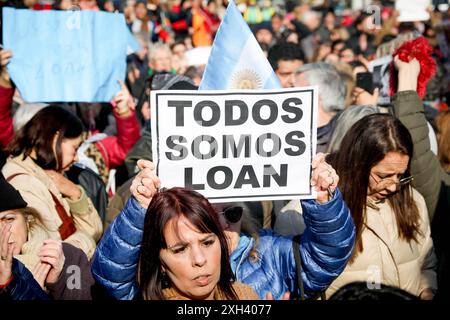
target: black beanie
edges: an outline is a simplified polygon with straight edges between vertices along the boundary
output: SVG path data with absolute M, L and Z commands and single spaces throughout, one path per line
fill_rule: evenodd
M 4 175 L 0 171 L 0 212 L 10 210 L 23 208 L 27 207 L 27 204 L 22 197 L 18 191 L 9 183 L 5 179 Z

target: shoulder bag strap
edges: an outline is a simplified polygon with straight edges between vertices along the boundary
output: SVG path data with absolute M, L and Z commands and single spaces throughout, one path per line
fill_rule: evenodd
M 293 237 L 292 241 L 292 245 L 294 257 L 296 265 L 296 270 L 298 285 L 300 292 L 300 300 L 306 300 L 305 296 L 303 280 L 302 279 L 301 272 L 302 268 L 301 264 L 300 245 L 300 241 L 301 235 L 297 235 Z M 319 293 L 321 300 L 326 300 L 326 297 L 325 290 L 323 290 Z M 311 299 L 317 299 L 318 295 L 317 294 Z
M 304 287 L 301 272 L 302 268 L 301 264 L 300 249 L 300 239 L 301 235 L 297 235 L 293 237 L 292 242 L 292 246 L 294 258 L 296 266 L 296 271 L 298 287 L 300 291 L 300 300 L 305 300 Z
M 58 230 L 60 234 L 62 240 L 64 240 L 77 231 L 72 217 L 68 215 L 65 209 L 56 196 L 48 189 L 51 195 L 58 215 L 62 221 L 62 223 Z M 16 177 L 20 175 L 28 175 L 25 173 L 16 173 L 6 178 L 6 181 L 9 182 Z

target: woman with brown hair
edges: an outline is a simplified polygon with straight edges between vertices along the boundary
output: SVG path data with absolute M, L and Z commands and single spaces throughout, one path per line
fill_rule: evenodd
M 49 106 L 39 111 L 24 127 L 18 131 L 15 138 L 9 146 L 8 150 L 10 155 L 2 171 L 7 181 L 19 191 L 26 203 L 37 211 L 43 226 L 51 239 L 58 240 L 63 240 L 82 250 L 90 259 L 95 249 L 96 243 L 102 232 L 102 224 L 98 213 L 82 187 L 74 184 L 62 174 L 77 160 L 77 149 L 81 143 L 82 125 L 79 119 L 68 111 L 56 106 Z
M 215 300 L 258 299 L 256 293 L 249 287 L 239 283 L 233 282 L 234 278 L 229 261 L 229 257 L 225 235 L 220 225 L 219 216 L 207 199 L 198 193 L 182 188 L 173 188 L 156 193 L 151 202 L 145 218 L 138 269 L 138 282 L 142 299 L 148 300 L 173 299 L 182 300 L 186 299 Z
M 432 299 L 436 288 L 436 259 L 434 254 L 427 209 L 423 197 L 408 184 L 413 179 L 409 174 L 410 160 L 413 153 L 413 142 L 407 129 L 395 118 L 386 114 L 372 114 L 356 122 L 343 138 L 339 151 L 330 155 L 330 161 L 340 176 L 339 186 L 342 191 L 344 199 L 352 214 L 356 229 L 355 249 L 349 262 L 341 275 L 331 284 L 327 294 L 331 294 L 346 284 L 355 281 L 364 281 L 375 288 L 381 284 L 396 286 L 424 299 Z
M 210 213 L 215 218 L 219 216 L 219 223 L 215 226 L 222 229 L 226 239 L 230 266 L 237 280 L 252 287 L 261 299 L 286 299 L 286 293 L 296 296 L 314 297 L 316 293 L 325 289 L 343 270 L 352 252 L 355 237 L 354 226 L 350 213 L 337 186 L 339 178 L 333 168 L 326 163 L 324 154 L 318 154 L 313 158 L 311 184 L 317 192 L 317 199 L 301 201 L 306 227 L 296 247 L 291 236 L 280 236 L 269 230 L 248 230 L 243 220 L 244 209 L 237 203 L 214 204 L 215 211 Z M 159 194 L 160 181 L 155 172 L 155 164 L 142 159 L 137 162 L 140 171 L 135 177 L 130 188 L 132 195 L 122 211 L 112 223 L 99 243 L 93 258 L 92 273 L 97 282 L 106 288 L 109 294 L 115 298 L 124 300 L 135 299 L 139 294 L 140 287 L 135 274 L 143 274 L 139 270 L 143 255 L 155 259 L 156 251 L 149 254 L 143 252 L 153 249 L 141 246 L 141 240 L 146 241 L 145 231 L 146 225 L 145 220 L 151 219 L 150 210 Z M 301 284 L 297 274 L 301 262 Z M 179 203 L 171 200 L 172 206 L 177 207 Z M 299 258 L 294 257 L 299 253 Z

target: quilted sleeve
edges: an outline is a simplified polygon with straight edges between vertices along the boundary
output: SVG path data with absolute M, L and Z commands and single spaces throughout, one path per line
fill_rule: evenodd
M 111 224 L 100 241 L 94 254 L 92 261 L 92 273 L 96 281 L 104 287 L 112 297 L 122 300 L 131 300 L 136 296 L 138 289 L 136 278 L 137 267 L 139 256 L 145 215 L 147 210 L 142 208 L 132 196 L 126 204 L 122 211 Z

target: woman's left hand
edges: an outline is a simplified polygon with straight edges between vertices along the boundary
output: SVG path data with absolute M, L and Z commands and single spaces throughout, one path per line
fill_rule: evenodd
M 45 170 L 48 175 L 53 181 L 56 186 L 62 195 L 69 198 L 73 201 L 75 201 L 79 200 L 81 196 L 81 192 L 77 185 L 75 184 L 64 176 L 63 174 L 58 172 L 54 170 Z
M 44 244 L 39 251 L 38 254 L 41 263 L 48 263 L 51 267 L 47 275 L 45 282 L 51 284 L 57 282 L 62 271 L 65 261 L 65 256 L 63 252 L 62 246 L 62 242 L 55 240 L 49 239 L 44 241 Z
M 317 201 L 320 203 L 324 203 L 330 201 L 330 196 L 329 191 L 333 192 L 337 187 L 339 181 L 339 177 L 333 167 L 325 162 L 325 153 L 317 153 L 314 157 L 312 163 L 312 170 L 311 186 L 313 186 L 317 192 Z
M 34 278 L 43 290 L 45 290 L 45 282 L 48 274 L 51 268 L 50 264 L 38 262 L 31 272 Z

